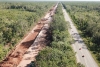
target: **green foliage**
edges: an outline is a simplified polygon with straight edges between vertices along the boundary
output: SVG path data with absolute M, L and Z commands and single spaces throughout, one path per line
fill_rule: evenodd
M 0 5 L 0 47 L 1 47 L 0 51 L 1 49 L 0 54 L 1 59 L 0 57 L 0 59 L 1 61 L 3 56 L 4 58 L 4 55 L 8 54 L 2 50 L 5 50 L 6 52 L 5 46 L 9 45 L 7 48 L 10 50 L 11 49 L 10 46 L 14 46 L 30 29 L 30 28 L 34 26 L 37 21 L 49 10 L 54 3 L 50 2 L 52 3 L 48 2 L 31 2 L 33 3 L 29 2 L 1 2 Z M 1 45 L 2 43 L 2 47 Z
M 37 67 L 68 67 L 66 66 L 70 67 L 73 66 L 71 67 L 76 67 L 74 66 L 70 65 L 74 63 L 74 61 L 70 60 L 70 58 L 65 54 L 67 53 L 64 53 L 61 51 L 60 50 L 48 47 L 46 48 L 42 51 L 40 53 L 37 57 L 37 59 L 36 63 Z M 42 58 L 42 59 L 41 60 L 41 58 Z M 71 62 L 72 62 L 72 63 L 71 64 Z
M 4 60 L 3 59 L 6 55 L 7 54 L 9 49 L 8 48 L 4 48 L 4 47 L 1 43 L 0 46 L 0 60 Z
M 78 28 L 82 33 L 81 34 L 85 39 L 84 40 L 90 50 L 94 53 L 95 51 L 94 57 L 95 55 L 96 60 L 98 60 L 99 64 L 100 67 L 100 54 L 99 56 L 100 52 L 100 17 L 99 19 L 100 15 L 100 8 L 99 10 L 100 6 L 100 2 L 94 2 L 96 3 L 92 2 L 68 2 L 63 4 L 65 5 L 63 6 L 66 6 L 66 9 L 69 13 L 72 19 Z
M 83 64 L 79 63 L 77 63 L 77 67 L 85 67 Z
M 61 5 L 58 5 L 57 11 L 53 18 L 53 22 L 51 24 L 51 29 L 50 27 L 52 34 L 52 39 L 53 37 L 52 41 L 53 40 L 50 44 L 49 46 L 42 50 L 36 58 L 36 59 L 35 63 L 36 67 L 77 67 L 75 56 L 75 54 L 72 49 L 70 45 L 70 40 L 71 42 L 70 38 L 67 28 L 67 23 L 63 20 L 65 20 L 63 15 L 62 11 L 61 7 L 62 9 Z

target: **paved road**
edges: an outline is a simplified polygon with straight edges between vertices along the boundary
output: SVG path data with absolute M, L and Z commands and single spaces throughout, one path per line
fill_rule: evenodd
M 72 45 L 73 48 L 76 53 L 77 62 L 79 62 L 83 64 L 84 65 L 86 66 L 84 67 L 98 67 L 98 66 L 92 57 L 87 48 L 79 34 L 73 23 L 70 18 L 68 14 L 64 8 L 62 8 L 65 19 L 69 24 L 70 25 L 69 32 L 72 37 L 73 37 L 74 41 L 74 43 Z M 81 50 L 78 49 L 82 48 L 81 49 Z M 81 56 L 85 55 L 84 56 L 84 57 Z

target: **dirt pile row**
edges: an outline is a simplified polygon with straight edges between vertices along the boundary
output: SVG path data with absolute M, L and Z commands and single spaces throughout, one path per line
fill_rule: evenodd
M 40 32 L 44 25 L 46 20 L 48 20 L 49 17 L 47 17 L 47 18 L 43 20 L 43 18 L 40 22 L 42 23 L 37 23 L 37 24 L 27 36 L 23 39 L 21 43 L 16 46 L 8 55 L 1 63 L 0 61 L 0 67 L 17 67 L 20 62 L 25 54 L 26 54 L 27 49 L 32 45 Z M 53 10 L 54 13 L 56 6 L 55 4 L 54 8 L 53 6 L 48 13 L 49 13 L 49 16 L 51 16 Z M 51 9 L 52 9 L 52 10 L 51 11 Z

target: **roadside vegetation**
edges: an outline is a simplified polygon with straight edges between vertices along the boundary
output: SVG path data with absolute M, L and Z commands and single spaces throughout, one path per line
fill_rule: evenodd
M 51 23 L 50 32 L 52 33 L 51 42 L 49 45 L 40 52 L 39 51 L 39 55 L 36 57 L 36 61 L 34 62 L 33 63 L 33 67 L 80 67 L 78 63 L 78 66 L 76 62 L 75 54 L 72 49 L 71 45 L 70 41 L 71 43 L 71 38 L 68 32 L 68 29 L 67 22 L 65 22 L 65 21 L 62 10 L 62 6 L 59 4 L 56 11 L 55 15 L 53 17 L 53 21 Z
M 77 27 L 81 32 L 80 33 L 84 40 L 84 41 L 86 44 L 88 48 L 97 62 L 100 67 L 100 2 L 65 2 L 67 3 L 63 3 L 63 5 L 71 17 L 73 21 Z
M 29 2 L 1 2 L 0 5 L 0 62 L 6 55 L 18 42 L 19 41 L 23 38 L 21 37 L 25 37 L 24 36 L 36 23 L 39 19 L 41 19 L 42 16 L 44 16 L 44 14 L 55 4 L 51 2 L 31 2 L 33 3 Z

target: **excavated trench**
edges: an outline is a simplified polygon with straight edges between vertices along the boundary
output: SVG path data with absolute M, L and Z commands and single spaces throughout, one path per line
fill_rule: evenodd
M 49 35 L 50 35 L 49 28 L 49 23 L 47 22 L 50 22 L 52 17 L 52 14 L 53 16 L 58 4 L 56 4 L 56 5 L 52 7 L 48 13 L 44 18 L 44 20 L 39 21 L 42 23 L 37 23 L 37 24 L 29 34 L 23 39 L 21 43 L 16 46 L 8 55 L 1 63 L 0 61 L 0 67 L 27 67 L 28 63 L 28 61 L 25 62 L 25 60 L 29 60 L 29 63 L 34 60 L 35 60 L 35 57 L 38 53 L 44 46 L 50 42 L 49 39 L 50 38 Z
M 22 58 L 27 49 L 31 46 L 35 39 L 38 34 L 43 26 L 43 24 L 39 24 L 38 26 L 37 24 L 37 28 L 35 32 L 30 34 L 25 40 L 12 51 L 11 52 L 1 63 L 0 61 L 0 67 L 16 67 L 18 65 Z

